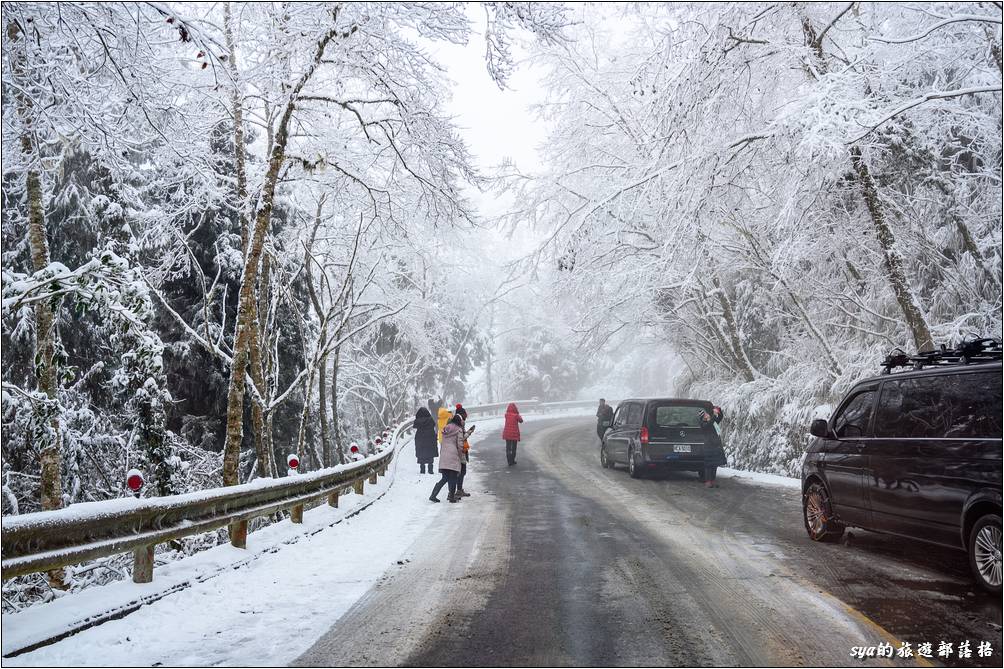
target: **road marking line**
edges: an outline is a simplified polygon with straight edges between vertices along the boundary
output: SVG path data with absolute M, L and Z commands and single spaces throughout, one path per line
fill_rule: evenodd
M 904 643 L 879 624 L 863 613 L 851 606 L 845 603 L 830 593 L 823 590 L 825 594 L 839 602 L 846 612 L 866 626 L 871 628 L 888 642 L 895 647 L 901 647 Z M 914 655 L 912 659 L 920 666 L 927 667 L 934 667 L 939 666 L 920 656 Z

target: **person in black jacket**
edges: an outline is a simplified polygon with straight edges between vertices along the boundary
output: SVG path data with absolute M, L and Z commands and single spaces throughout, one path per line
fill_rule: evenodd
M 415 431 L 414 440 L 417 460 L 420 465 L 420 473 L 425 474 L 427 467 L 429 475 L 434 473 L 433 460 L 439 456 L 437 444 L 436 423 L 428 409 L 423 406 L 417 410 L 413 427 Z
M 718 435 L 718 440 L 706 440 L 707 446 L 704 451 L 704 465 L 701 478 L 707 488 L 717 488 L 716 475 L 718 466 L 727 465 L 727 460 L 721 444 L 719 426 L 723 419 L 722 409 L 718 406 L 714 406 L 710 414 L 702 409 L 700 415 L 701 427 L 706 430 L 713 431 Z M 718 441 L 714 445 L 713 441 Z
M 612 424 L 614 413 L 614 409 L 601 398 L 599 404 L 596 414 L 597 420 L 597 433 L 602 443 L 604 434 Z

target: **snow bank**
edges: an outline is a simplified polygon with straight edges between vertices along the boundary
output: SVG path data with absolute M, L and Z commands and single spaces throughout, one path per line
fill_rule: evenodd
M 764 485 L 775 486 L 791 489 L 801 490 L 801 479 L 797 478 L 759 472 L 754 472 L 721 467 L 717 471 L 718 478 L 727 478 Z
M 302 526 L 283 521 L 250 534 L 246 551 L 224 544 L 156 569 L 153 584 L 118 582 L 90 589 L 14 614 L 3 615 L 3 654 L 30 644 L 108 610 L 125 610 L 155 598 L 124 618 L 82 631 L 57 643 L 4 661 L 5 666 L 140 665 L 282 665 L 293 659 L 315 640 L 404 555 L 408 548 L 449 504 L 430 504 L 427 498 L 437 477 L 415 473 L 409 441 L 401 445 L 401 450 L 378 485 L 368 485 L 364 496 L 343 495 L 338 510 L 323 505 L 306 511 Z

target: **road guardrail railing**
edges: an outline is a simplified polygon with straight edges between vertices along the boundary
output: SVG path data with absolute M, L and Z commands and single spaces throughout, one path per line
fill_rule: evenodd
M 91 560 L 130 552 L 134 553 L 133 582 L 144 583 L 152 581 L 155 545 L 228 527 L 232 546 L 246 548 L 249 520 L 287 510 L 293 523 L 302 523 L 304 506 L 326 498 L 328 506 L 337 507 L 340 494 L 350 490 L 363 495 L 365 481 L 375 485 L 378 476 L 384 474 L 412 424 L 410 419 L 397 425 L 387 447 L 382 451 L 358 461 L 320 470 L 278 478 L 259 479 L 246 484 L 177 495 L 139 499 L 131 497 L 70 506 L 64 509 L 4 517 L 2 525 L 2 580 L 33 573 L 47 571 Z M 592 407 L 593 401 L 555 402 L 547 403 L 532 399 L 514 401 L 523 413 Z M 469 414 L 483 416 L 502 415 L 510 401 L 465 407 Z

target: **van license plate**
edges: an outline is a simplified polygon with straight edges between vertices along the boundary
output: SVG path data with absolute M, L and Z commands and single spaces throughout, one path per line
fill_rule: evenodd
M 679 444 L 674 446 L 674 451 L 678 453 L 691 453 L 691 446 L 688 444 Z

